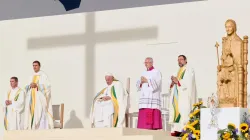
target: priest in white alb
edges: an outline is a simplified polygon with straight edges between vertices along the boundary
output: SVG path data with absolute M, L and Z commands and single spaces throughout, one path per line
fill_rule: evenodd
M 162 82 L 162 77 L 161 72 L 153 67 L 153 58 L 149 57 L 145 59 L 145 67 L 148 69 L 142 73 L 140 78 L 141 79 L 137 81 L 137 87 L 139 92 L 140 90 L 139 101 L 139 107 L 138 126 L 136 126 L 140 129 L 146 129 L 155 130 L 162 129 L 161 108 L 161 102 Z
M 52 104 L 51 99 L 51 87 L 50 82 L 47 75 L 42 71 L 40 69 L 41 65 L 39 61 L 34 61 L 33 64 L 34 73 L 31 77 L 29 83 L 26 87 L 26 93 L 25 108 L 25 112 L 24 129 L 54 129 L 53 120 Z
M 106 127 L 110 128 L 111 127 L 124 127 L 125 123 L 125 114 L 127 106 L 127 97 L 128 95 L 123 86 L 121 82 L 115 79 L 113 75 L 111 73 L 107 73 L 105 76 L 106 84 L 107 82 L 107 87 L 106 87 L 99 92 L 94 98 L 93 103 L 91 108 L 90 117 L 92 125 L 92 127 L 98 128 L 102 128 Z
M 10 82 L 11 89 L 6 93 L 5 94 L 4 102 L 3 106 L 4 108 L 4 112 L 5 116 L 4 117 L 4 125 L 6 130 L 20 130 L 24 127 L 22 126 L 21 125 L 21 121 L 23 121 L 21 117 L 21 113 L 23 113 L 24 107 L 24 103 L 25 95 L 24 91 L 20 88 L 18 86 L 18 78 L 16 77 L 11 77 Z
M 169 122 L 171 125 L 171 135 L 174 136 L 180 136 L 181 133 L 184 127 L 189 120 L 189 114 L 191 110 L 194 103 L 196 103 L 196 91 L 195 74 L 194 69 L 187 65 L 187 59 L 185 55 L 179 55 L 178 58 L 179 69 L 176 73 L 171 76 L 170 93 L 171 93 L 170 98 L 170 111 Z

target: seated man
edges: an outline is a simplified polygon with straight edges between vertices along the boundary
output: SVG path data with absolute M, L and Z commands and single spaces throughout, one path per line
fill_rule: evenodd
M 122 83 L 115 79 L 113 75 L 109 73 L 105 75 L 106 84 L 107 82 L 107 87 L 100 91 L 95 97 L 93 101 L 93 102 L 90 115 L 92 126 L 93 127 L 99 128 L 108 127 L 122 127 L 125 123 L 124 118 L 125 120 L 125 113 L 127 106 L 127 94 L 122 85 Z

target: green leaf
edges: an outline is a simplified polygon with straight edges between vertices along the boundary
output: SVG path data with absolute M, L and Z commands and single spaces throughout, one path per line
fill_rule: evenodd
M 222 134 L 226 131 L 223 130 L 220 130 L 216 133 L 218 134 Z
M 232 132 L 234 129 L 234 127 L 230 125 L 228 125 L 228 130 L 229 128 Z
M 193 113 L 197 107 L 195 106 L 191 111 L 190 113 Z

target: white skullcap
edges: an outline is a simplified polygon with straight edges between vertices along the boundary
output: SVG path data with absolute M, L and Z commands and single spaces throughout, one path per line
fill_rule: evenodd
M 107 76 L 113 76 L 113 74 L 108 72 L 104 75 Z

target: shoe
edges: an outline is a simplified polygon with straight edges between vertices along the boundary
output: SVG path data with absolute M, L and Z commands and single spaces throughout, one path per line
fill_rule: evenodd
M 182 132 L 174 131 L 175 132 L 171 133 L 171 136 L 178 137 L 180 137 L 181 133 Z
M 171 133 L 171 136 L 175 137 L 177 135 L 175 133 Z

